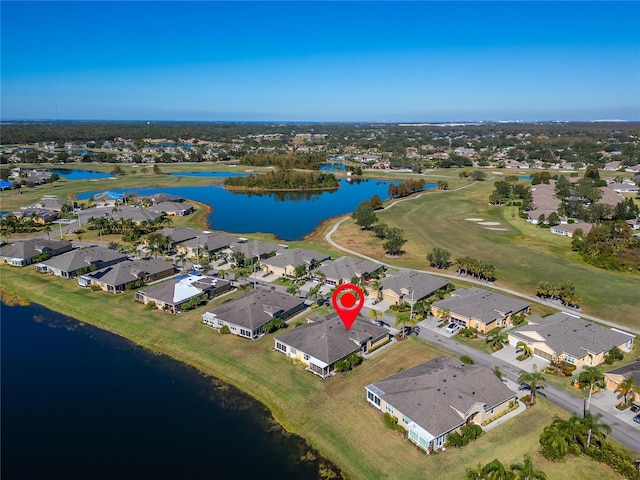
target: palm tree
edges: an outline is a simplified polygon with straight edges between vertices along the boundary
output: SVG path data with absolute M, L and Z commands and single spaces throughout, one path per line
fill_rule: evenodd
M 294 285 L 290 285 L 287 289 L 286 292 L 292 295 L 296 295 L 299 291 L 299 289 L 297 285 L 293 284 Z
M 491 332 L 486 339 L 486 343 L 491 343 L 493 349 L 497 351 L 498 347 L 502 348 L 502 345 L 508 343 L 508 334 L 502 330 L 496 329 Z
M 294 269 L 294 273 L 295 277 L 300 278 L 306 275 L 307 273 L 307 269 L 306 265 L 302 264 L 301 265 L 297 265 Z
M 368 316 L 371 318 L 375 321 L 380 320 L 384 318 L 384 314 L 372 308 L 369 311 Z
M 607 434 L 611 433 L 611 428 L 609 425 L 600 422 L 602 415 L 598 413 L 594 414 L 587 410 L 581 422 L 582 427 L 587 430 L 587 438 L 586 447 L 589 448 L 592 437 L 596 439 L 598 443 L 602 443 L 606 437 Z
M 524 372 L 518 377 L 518 382 L 528 384 L 531 392 L 531 404 L 535 403 L 535 399 L 538 388 L 546 386 L 544 379 L 544 374 L 540 371 L 538 371 L 536 366 L 534 363 L 532 372 Z
M 176 261 L 178 261 L 183 269 L 184 267 L 186 258 L 186 254 L 184 251 L 176 255 Z
M 533 353 L 532 349 L 527 343 L 523 341 L 519 341 L 516 345 L 516 351 L 522 351 L 521 355 L 525 358 L 527 358 L 531 357 Z
M 525 454 L 523 463 L 517 462 L 517 461 L 511 464 L 510 469 L 512 473 L 512 480 L 547 480 L 547 476 L 544 472 L 540 470 L 536 470 L 533 465 L 530 455 Z
M 451 313 L 449 309 L 438 309 L 437 313 L 437 317 L 442 321 L 446 323 L 448 323 L 451 318 Z
M 634 377 L 630 376 L 621 382 L 615 391 L 617 393 L 624 397 L 624 403 L 627 404 L 628 402 L 628 396 L 633 393 L 636 389 Z
M 496 459 L 485 465 L 483 469 L 483 474 L 485 479 L 492 480 L 510 480 L 511 476 L 510 474 L 501 462 Z
M 552 424 L 545 427 L 539 439 L 541 445 L 541 449 L 540 453 L 546 458 L 553 461 L 559 461 L 565 458 L 568 454 L 570 450 L 569 443 L 567 436 L 558 426 Z
M 466 469 L 466 473 L 465 480 L 485 480 L 484 472 L 484 468 L 482 464 L 479 463 L 475 469 L 469 468 Z
M 50 224 L 46 224 L 44 228 L 44 230 L 47 234 L 48 239 L 50 240 L 50 233 L 52 230 L 52 228 Z
M 586 409 L 588 410 L 589 408 L 594 385 L 597 385 L 604 380 L 604 376 L 602 370 L 598 367 L 586 366 L 580 374 L 579 377 L 579 383 L 589 383 L 590 387 L 589 391 L 589 395 Z
M 402 334 L 403 338 L 406 336 L 405 327 L 407 324 L 412 327 L 417 323 L 415 318 L 410 318 L 409 313 L 405 312 L 397 312 L 396 315 L 395 327 L 402 325 Z

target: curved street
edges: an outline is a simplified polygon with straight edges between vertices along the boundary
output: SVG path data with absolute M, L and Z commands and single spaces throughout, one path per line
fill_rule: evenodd
M 433 331 L 424 327 L 418 335 L 421 340 L 448 351 L 456 355 L 467 355 L 473 358 L 476 363 L 492 369 L 498 366 L 507 378 L 515 382 L 522 372 L 514 365 Z M 640 452 L 640 425 L 629 424 L 622 421 L 610 411 L 600 408 L 592 403 L 589 408 L 593 412 L 600 413 L 604 422 L 612 428 L 611 436 L 636 452 Z M 553 385 L 548 385 L 539 391 L 540 395 L 569 412 L 583 415 L 585 401 Z M 457 275 L 428 271 L 418 270 L 427 273 L 449 279 L 460 280 L 506 293 L 528 301 L 545 305 L 558 309 L 559 305 L 506 288 L 500 287 L 478 280 Z M 325 236 L 325 240 L 334 247 L 347 253 L 399 270 L 411 270 L 385 262 L 382 262 L 340 245 L 332 239 L 332 236 L 343 222 L 351 217 L 346 216 L 337 220 L 331 229 Z M 640 336 L 640 330 L 633 329 L 580 312 L 581 317 Z M 387 206 L 385 210 L 391 208 L 401 201 L 406 201 L 418 197 L 412 197 L 396 201 Z

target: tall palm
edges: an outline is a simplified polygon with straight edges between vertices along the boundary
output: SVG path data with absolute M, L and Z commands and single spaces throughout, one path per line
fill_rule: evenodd
M 47 234 L 48 239 L 50 240 L 50 234 L 52 230 L 52 228 L 50 224 L 46 224 L 44 228 L 44 230 Z
M 446 323 L 451 319 L 451 313 L 449 309 L 439 309 L 437 313 L 438 318 Z
M 594 385 L 597 385 L 604 380 L 604 375 L 602 371 L 599 367 L 589 366 L 585 366 L 579 376 L 579 383 L 587 383 L 590 385 L 588 401 L 587 402 L 587 411 L 589 408 Z
M 544 472 L 540 470 L 536 470 L 533 465 L 530 455 L 525 454 L 523 463 L 517 462 L 517 461 L 511 464 L 510 469 L 512 473 L 512 480 L 547 480 L 547 476 Z
M 534 404 L 536 395 L 538 388 L 546 386 L 544 379 L 545 377 L 543 373 L 537 370 L 536 365 L 533 365 L 533 372 L 524 372 L 519 376 L 518 381 L 521 383 L 527 383 L 531 391 L 531 398 L 532 402 Z
M 466 469 L 466 473 L 465 480 L 485 480 L 484 472 L 484 468 L 482 464 L 479 463 L 475 469 L 469 468 Z
M 635 383 L 634 377 L 630 375 L 630 377 L 623 380 L 615 391 L 617 393 L 624 397 L 625 404 L 628 403 L 628 396 L 633 393 L 636 388 Z
M 602 443 L 606 437 L 606 435 L 611 433 L 611 427 L 604 423 L 600 422 L 602 415 L 598 413 L 593 414 L 589 411 L 586 411 L 581 423 L 582 427 L 587 430 L 587 438 L 586 447 L 589 447 L 592 438 L 596 439 L 598 443 Z

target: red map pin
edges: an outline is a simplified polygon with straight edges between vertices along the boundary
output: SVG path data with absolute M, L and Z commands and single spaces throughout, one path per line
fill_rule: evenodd
M 363 292 L 360 288 L 353 284 L 344 284 L 336 288 L 332 296 L 332 301 L 333 305 L 345 326 L 347 330 L 349 330 L 363 306 L 365 301 Z

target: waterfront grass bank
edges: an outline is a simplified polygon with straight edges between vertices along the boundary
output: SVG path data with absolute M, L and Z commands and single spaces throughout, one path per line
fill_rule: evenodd
M 133 291 L 116 296 L 78 288 L 74 281 L 38 274 L 30 267 L 22 269 L 3 265 L 0 269 L 0 282 L 11 290 L 49 308 L 124 337 L 153 351 L 168 355 L 235 386 L 265 404 L 284 428 L 303 437 L 324 456 L 333 462 L 353 479 L 402 478 L 431 478 L 454 479 L 464 478 L 465 469 L 497 458 L 504 463 L 510 463 L 528 453 L 533 455 L 536 466 L 544 470 L 550 478 L 595 480 L 612 476 L 611 470 L 586 459 L 572 458 L 563 464 L 551 464 L 537 455 L 539 435 L 543 427 L 551 422 L 554 414 L 569 415 L 547 402 L 525 412 L 512 421 L 488 433 L 468 447 L 448 450 L 445 454 L 428 457 L 385 426 L 381 414 L 367 404 L 364 395 L 364 385 L 444 353 L 413 338 L 400 342 L 370 359 L 350 373 L 323 381 L 273 350 L 273 338 L 270 334 L 254 342 L 230 335 L 221 335 L 201 324 L 200 315 L 205 311 L 204 307 L 176 316 L 157 311 L 148 311 L 133 301 Z

